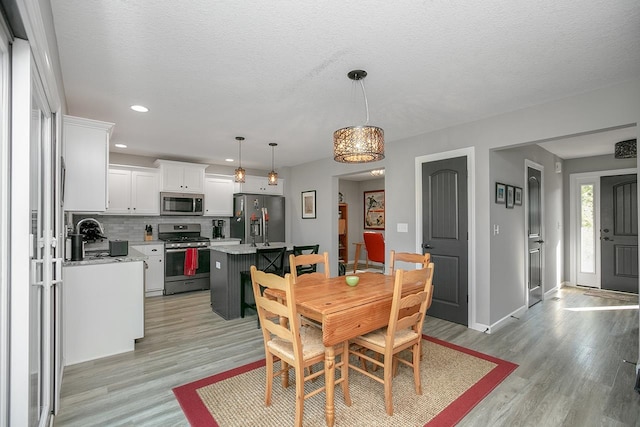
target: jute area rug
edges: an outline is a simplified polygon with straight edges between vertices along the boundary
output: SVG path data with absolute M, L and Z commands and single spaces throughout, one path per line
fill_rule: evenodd
M 415 393 L 412 371 L 408 366 L 400 365 L 397 376 L 393 380 L 394 416 L 387 416 L 385 410 L 383 385 L 354 371 L 350 371 L 349 377 L 352 406 L 347 407 L 344 402 L 341 386 L 335 388 L 335 426 L 453 426 L 462 418 L 516 368 L 515 364 L 423 335 L 423 359 L 421 363 L 422 385 L 423 393 L 420 397 Z M 275 378 L 271 406 L 264 407 L 265 374 L 264 360 L 172 389 L 190 423 L 194 427 L 214 426 L 229 427 L 279 427 L 293 424 L 295 416 L 295 398 L 294 375 L 290 373 L 290 386 L 286 389 L 282 388 L 279 378 Z M 304 427 L 325 427 L 325 394 L 321 393 L 304 401 Z M 307 390 L 311 390 L 322 384 L 323 378 L 306 384 Z M 322 369 L 322 363 L 315 368 Z

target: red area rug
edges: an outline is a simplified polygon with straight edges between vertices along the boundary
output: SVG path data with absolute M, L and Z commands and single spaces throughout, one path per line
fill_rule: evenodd
M 335 400 L 336 426 L 369 426 L 373 425 L 406 426 L 422 425 L 431 427 L 455 425 L 474 407 L 509 375 L 518 365 L 434 338 L 423 335 L 422 387 L 424 395 L 416 396 L 411 371 L 406 367 L 400 369 L 393 382 L 394 416 L 388 417 L 384 409 L 384 394 L 382 385 L 356 372 L 349 372 L 350 392 L 353 403 L 351 407 L 344 405 L 340 387 L 336 388 Z M 283 390 L 278 381 L 274 381 L 272 406 L 264 407 L 265 360 L 253 363 L 174 388 L 173 391 L 191 425 L 195 427 L 216 426 L 224 427 L 249 426 L 282 426 L 282 420 L 294 420 L 294 386 Z M 324 393 L 304 401 L 304 426 L 324 426 Z

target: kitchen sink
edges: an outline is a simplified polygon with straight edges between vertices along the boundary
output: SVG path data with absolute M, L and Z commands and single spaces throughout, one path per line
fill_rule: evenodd
M 100 250 L 96 250 L 94 251 L 85 251 L 85 259 L 94 259 L 98 258 L 109 257 L 110 255 L 108 251 Z

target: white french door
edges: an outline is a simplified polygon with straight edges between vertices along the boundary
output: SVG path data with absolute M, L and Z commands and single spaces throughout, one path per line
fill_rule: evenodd
M 53 133 L 53 116 L 49 109 L 41 82 L 36 70 L 28 41 L 16 39 L 12 46 L 12 101 L 10 201 L 10 221 L 11 225 L 10 254 L 11 269 L 10 278 L 10 316 L 9 320 L 10 348 L 9 421 L 11 425 L 45 426 L 50 422 L 53 398 L 55 313 L 53 303 L 53 283 L 59 279 L 54 268 L 57 223 L 54 185 L 56 173 L 56 140 Z
M 10 66 L 9 31 L 0 15 L 0 207 L 0 236 L 8 236 L 10 227 L 9 218 L 9 190 L 10 174 L 9 161 L 10 146 L 9 131 L 10 127 L 9 102 L 9 82 Z M 9 269 L 10 254 L 8 238 L 0 238 L 0 427 L 5 427 L 9 425 L 9 403 L 7 397 L 9 393 Z

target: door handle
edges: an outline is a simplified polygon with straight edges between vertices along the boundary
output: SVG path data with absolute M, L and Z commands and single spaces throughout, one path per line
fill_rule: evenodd
M 539 244 L 544 243 L 544 240 L 537 240 L 534 242 L 539 243 L 541 243 Z
M 433 247 L 431 245 L 427 244 L 423 244 L 422 247 L 424 249 L 433 249 Z
M 602 237 L 601 240 L 609 241 L 613 241 L 615 240 L 608 237 Z

